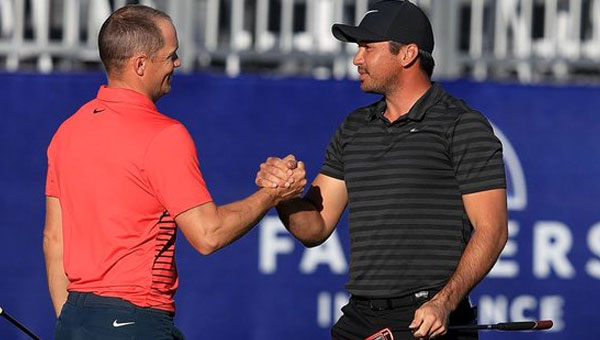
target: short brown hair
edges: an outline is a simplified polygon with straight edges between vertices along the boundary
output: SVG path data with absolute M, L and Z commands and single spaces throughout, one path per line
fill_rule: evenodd
M 419 63 L 421 70 L 425 72 L 431 80 L 435 63 L 431 53 L 421 49 L 419 49 Z M 389 52 L 395 55 L 398 55 L 400 49 L 404 44 L 394 41 L 389 41 Z
M 113 12 L 103 24 L 100 30 L 98 41 L 100 57 L 108 75 L 121 72 L 127 59 L 131 58 L 136 53 L 144 53 L 151 57 L 155 55 L 164 45 L 164 41 L 161 30 L 157 23 L 160 18 L 171 22 L 171 18 L 165 13 L 147 6 L 139 5 L 127 5 Z

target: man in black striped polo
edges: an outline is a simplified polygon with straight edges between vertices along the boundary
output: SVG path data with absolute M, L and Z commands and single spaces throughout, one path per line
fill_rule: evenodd
M 351 113 L 336 132 L 328 147 L 324 165 L 304 198 L 279 204 L 277 209 L 281 219 L 290 232 L 308 247 L 319 245 L 330 236 L 345 208 L 349 203 L 350 253 L 350 279 L 345 288 L 352 294 L 349 304 L 342 309 L 344 314 L 331 331 L 333 339 L 362 339 L 383 328 L 397 329 L 410 327 L 412 332 L 393 332 L 395 339 L 428 338 L 457 339 L 477 339 L 477 333 L 447 331 L 448 324 L 476 323 L 476 316 L 468 300 L 467 294 L 488 272 L 504 247 L 507 237 L 506 183 L 501 145 L 486 118 L 430 81 L 433 65 L 433 35 L 430 21 L 419 8 L 407 1 L 387 0 L 375 4 L 364 16 L 359 26 L 335 24 L 332 29 L 334 36 L 341 41 L 358 43 L 359 48 L 353 61 L 358 68 L 362 91 L 383 94 L 381 100 Z M 286 186 L 288 168 L 305 166 L 291 156 L 284 159 L 270 158 L 262 165 L 255 182 L 260 186 Z

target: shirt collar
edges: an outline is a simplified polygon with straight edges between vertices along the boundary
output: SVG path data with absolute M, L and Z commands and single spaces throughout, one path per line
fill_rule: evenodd
M 444 91 L 442 87 L 437 83 L 433 83 L 426 93 L 415 103 L 406 115 L 408 119 L 416 121 L 422 120 L 426 112 L 442 98 Z M 377 116 L 383 117 L 386 107 L 385 97 L 370 107 L 370 111 L 368 116 L 368 120 L 372 120 Z
M 130 104 L 143 107 L 143 108 L 155 111 L 157 111 L 155 104 L 148 98 L 142 94 L 136 91 L 130 89 L 120 88 L 110 88 L 103 84 L 98 91 L 97 99 L 104 101 L 120 103 Z
M 376 117 L 378 116 L 382 116 L 385 111 L 386 107 L 385 97 L 382 97 L 379 101 L 369 107 L 369 113 L 367 117 L 367 120 L 372 120 Z

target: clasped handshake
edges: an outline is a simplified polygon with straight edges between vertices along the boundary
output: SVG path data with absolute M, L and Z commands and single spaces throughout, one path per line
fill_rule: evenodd
M 258 187 L 271 189 L 275 195 L 276 199 L 276 203 L 298 198 L 302 195 L 305 186 L 307 182 L 306 177 L 305 166 L 303 162 L 295 160 L 295 156 L 291 154 L 282 159 L 275 157 L 269 157 L 266 161 L 261 164 L 256 176 L 255 183 Z

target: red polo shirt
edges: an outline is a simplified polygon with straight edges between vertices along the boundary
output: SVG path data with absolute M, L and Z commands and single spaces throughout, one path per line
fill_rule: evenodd
M 68 291 L 94 292 L 103 296 L 120 297 L 139 306 L 174 311 L 173 296 L 179 283 L 174 258 L 176 227 L 173 217 L 191 208 L 212 201 L 200 171 L 194 142 L 182 124 L 159 113 L 151 100 L 132 90 L 109 88 L 102 86 L 95 99 L 87 103 L 61 125 L 52 140 L 48 149 L 48 168 L 46 195 L 58 198 L 61 204 L 64 250 L 64 268 L 69 280 Z

